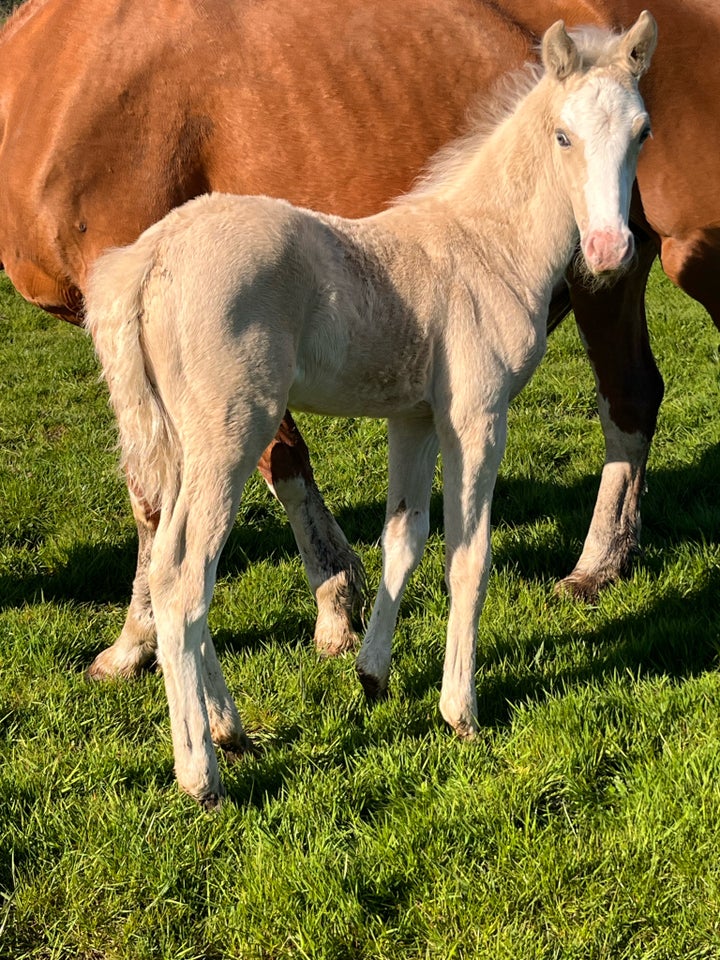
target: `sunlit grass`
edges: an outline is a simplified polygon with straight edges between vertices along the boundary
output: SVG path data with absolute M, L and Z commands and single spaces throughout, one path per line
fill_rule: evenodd
M 369 709 L 362 698 L 351 658 L 322 662 L 312 650 L 313 605 L 285 518 L 254 477 L 222 565 L 210 621 L 226 675 L 247 727 L 265 748 L 261 757 L 222 770 L 230 799 L 218 816 L 205 815 L 176 790 L 162 678 L 151 673 L 135 683 L 89 684 L 83 670 L 121 628 L 134 568 L 135 532 L 115 459 L 112 420 L 89 342 L 83 334 L 26 307 L 4 280 L 0 295 L 0 882 L 0 958 L 30 958 L 425 958 L 668 960 L 720 957 L 720 743 L 718 475 L 719 336 L 703 312 L 655 273 L 650 301 L 651 338 L 667 385 L 644 503 L 643 553 L 630 579 L 609 589 L 592 608 L 553 595 L 553 586 L 572 566 L 586 533 L 604 453 L 590 373 L 571 321 L 554 334 L 545 364 L 512 409 L 509 444 L 495 501 L 494 566 L 479 637 L 478 695 L 482 732 L 476 744 L 457 744 L 444 728 L 437 707 L 447 613 L 438 473 L 430 542 L 401 608 L 389 699 Z M 376 585 L 386 472 L 383 424 L 301 418 L 320 485 Z

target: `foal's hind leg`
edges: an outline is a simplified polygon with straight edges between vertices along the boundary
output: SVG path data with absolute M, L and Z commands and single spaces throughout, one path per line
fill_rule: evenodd
M 364 641 L 357 657 L 356 668 L 367 697 L 376 697 L 386 691 L 390 667 L 392 637 L 402 596 L 409 578 L 421 559 L 429 529 L 429 507 L 432 482 L 439 444 L 431 418 L 396 418 L 388 422 L 389 456 L 389 484 L 385 524 L 382 538 L 383 560 L 382 577 Z
M 215 583 L 218 560 L 237 513 L 241 490 L 256 461 L 254 456 L 232 461 L 236 438 L 227 438 L 227 442 L 217 438 L 211 443 L 203 444 L 191 456 L 186 447 L 180 490 L 174 500 L 164 496 L 162 516 L 154 542 L 149 574 L 149 585 L 157 627 L 158 655 L 162 666 L 169 708 L 177 779 L 180 787 L 208 808 L 218 805 L 222 792 L 217 762 L 212 743 L 213 734 L 224 744 L 245 750 L 247 743 L 237 711 L 221 674 L 207 630 L 207 614 Z
M 138 675 L 156 656 L 157 640 L 148 584 L 148 569 L 153 543 L 159 520 L 159 513 L 150 507 L 139 492 L 129 486 L 130 499 L 138 530 L 138 548 L 137 567 L 132 590 L 132 597 L 122 632 L 114 644 L 100 653 L 88 669 L 88 677 L 95 680 L 117 677 L 130 677 Z
M 288 516 L 318 608 L 314 642 L 318 651 L 327 656 L 337 655 L 355 646 L 358 638 L 352 627 L 353 612 L 362 606 L 365 593 L 365 574 L 360 559 L 350 547 L 341 529 L 327 508 L 315 483 L 307 447 L 288 411 L 275 437 L 259 459 L 258 468 Z M 93 680 L 136 676 L 155 658 L 157 644 L 147 576 L 151 550 L 160 515 L 148 508 L 141 495 L 130 488 L 130 497 L 138 531 L 138 559 L 131 600 L 122 632 L 114 644 L 100 653 L 87 671 Z
M 352 625 L 353 611 L 363 604 L 365 576 L 361 561 L 350 547 L 341 529 L 327 508 L 315 483 L 307 447 L 288 411 L 274 440 L 264 452 L 257 466 L 271 490 L 283 506 L 290 522 L 318 608 L 315 632 L 315 647 L 322 655 L 335 656 L 353 647 L 358 640 Z
M 255 750 L 251 740 L 244 732 L 237 708 L 226 685 L 209 630 L 206 624 L 201 649 L 205 700 L 209 719 L 211 736 L 213 743 L 231 757 Z

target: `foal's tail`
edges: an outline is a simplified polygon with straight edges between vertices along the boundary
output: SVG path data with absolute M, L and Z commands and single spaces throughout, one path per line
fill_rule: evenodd
M 152 375 L 153 360 L 143 340 L 142 325 L 145 286 L 156 260 L 157 228 L 151 228 L 132 245 L 107 251 L 93 265 L 87 290 L 85 324 L 92 337 L 109 389 L 111 402 L 118 422 L 122 460 L 130 487 L 144 500 L 151 511 L 159 509 L 165 496 L 174 494 L 179 483 L 181 463 L 178 438 Z

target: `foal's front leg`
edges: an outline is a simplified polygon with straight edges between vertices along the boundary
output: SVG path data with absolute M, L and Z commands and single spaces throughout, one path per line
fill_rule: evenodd
M 388 423 L 389 457 L 389 485 L 385 523 L 382 539 L 383 561 L 382 577 L 364 641 L 357 657 L 356 668 L 367 697 L 373 698 L 383 694 L 387 687 L 390 667 L 392 637 L 402 596 L 410 576 L 421 559 L 429 529 L 429 507 L 432 481 L 438 450 L 438 444 L 432 418 L 392 419 Z
M 476 651 L 478 623 L 486 592 L 491 560 L 491 503 L 500 462 L 504 452 L 506 437 L 507 403 L 502 410 L 461 416 L 456 425 L 451 422 L 438 425 L 443 462 L 444 505 L 446 550 L 446 580 L 450 598 L 450 606 L 440 706 L 442 716 L 460 737 L 471 738 L 477 731 L 477 705 L 475 685 Z

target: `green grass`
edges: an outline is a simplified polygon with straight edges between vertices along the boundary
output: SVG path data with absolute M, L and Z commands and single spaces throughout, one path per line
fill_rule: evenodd
M 451 739 L 437 709 L 447 609 L 438 481 L 430 543 L 401 608 L 389 700 L 371 708 L 364 703 L 350 658 L 319 662 L 312 649 L 313 607 L 289 529 L 258 479 L 253 478 L 222 565 L 211 621 L 226 676 L 247 727 L 265 747 L 261 757 L 222 770 L 231 800 L 216 817 L 204 814 L 174 787 L 168 720 L 161 677 L 92 685 L 82 672 L 121 627 L 134 569 L 135 531 L 114 456 L 112 422 L 89 342 L 81 333 L 28 308 L 4 281 L 0 294 L 0 818 L 0 958 L 212 960 L 216 958 L 487 958 L 491 960 L 685 960 L 720 957 L 720 728 L 719 623 L 719 338 L 703 311 L 654 273 L 650 306 L 653 345 L 667 384 L 644 504 L 644 554 L 630 579 L 609 589 L 593 608 L 553 597 L 553 584 L 572 568 L 593 507 L 603 449 L 590 375 L 571 322 L 553 336 L 546 362 L 512 410 L 509 445 L 495 501 L 494 568 L 480 631 L 478 685 L 482 735 L 470 746 Z M 317 420 L 302 418 L 322 489 L 377 584 L 385 481 L 385 430 L 378 422 Z
M 0 23 L 11 14 L 24 0 L 0 0 Z

